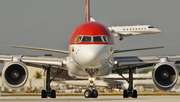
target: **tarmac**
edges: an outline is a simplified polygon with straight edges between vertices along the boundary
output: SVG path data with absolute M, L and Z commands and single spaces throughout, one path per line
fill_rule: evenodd
M 0 102 L 179 102 L 180 100 L 180 96 L 138 96 L 138 98 L 124 98 L 121 96 L 100 96 L 97 98 L 85 98 L 82 96 L 60 96 L 54 99 L 50 98 L 42 99 L 38 96 L 9 96 L 7 97 L 0 97 Z

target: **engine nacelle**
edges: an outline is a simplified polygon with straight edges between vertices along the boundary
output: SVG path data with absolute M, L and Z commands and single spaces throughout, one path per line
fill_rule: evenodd
M 26 82 L 28 78 L 28 70 L 25 65 L 25 64 L 22 63 L 22 62 L 12 61 L 14 62 L 10 62 L 5 65 L 2 72 L 2 77 L 4 84 L 10 88 L 14 89 L 22 87 Z
M 167 62 L 163 62 L 156 64 L 156 65 L 153 70 L 152 74 L 153 80 L 157 88 L 161 89 L 162 90 L 168 90 L 173 88 L 177 82 L 178 78 L 178 71 L 176 67 L 173 63 Z

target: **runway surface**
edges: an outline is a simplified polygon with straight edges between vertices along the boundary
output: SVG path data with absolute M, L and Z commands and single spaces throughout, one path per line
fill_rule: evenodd
M 124 99 L 122 96 L 100 96 L 97 98 L 96 99 L 92 98 L 87 98 L 89 99 L 79 96 L 68 96 L 58 97 L 55 99 L 48 98 L 46 99 L 41 99 L 41 98 L 36 96 L 34 97 L 30 96 L 32 97 L 0 97 L 0 102 L 179 102 L 180 100 L 180 96 L 139 96 L 137 99 L 131 98 Z

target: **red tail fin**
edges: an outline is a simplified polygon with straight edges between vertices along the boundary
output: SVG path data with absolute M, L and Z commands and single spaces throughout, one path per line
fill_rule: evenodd
M 88 22 L 90 21 L 90 0 L 86 0 L 86 4 L 85 13 L 85 21 Z

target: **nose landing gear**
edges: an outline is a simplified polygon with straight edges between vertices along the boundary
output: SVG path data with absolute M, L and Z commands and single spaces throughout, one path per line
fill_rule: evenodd
M 95 83 L 94 84 L 95 79 L 96 78 L 93 77 L 89 78 L 90 83 L 89 84 L 87 87 L 87 88 L 84 93 L 85 98 L 97 98 L 98 96 L 98 91 L 96 90 Z

